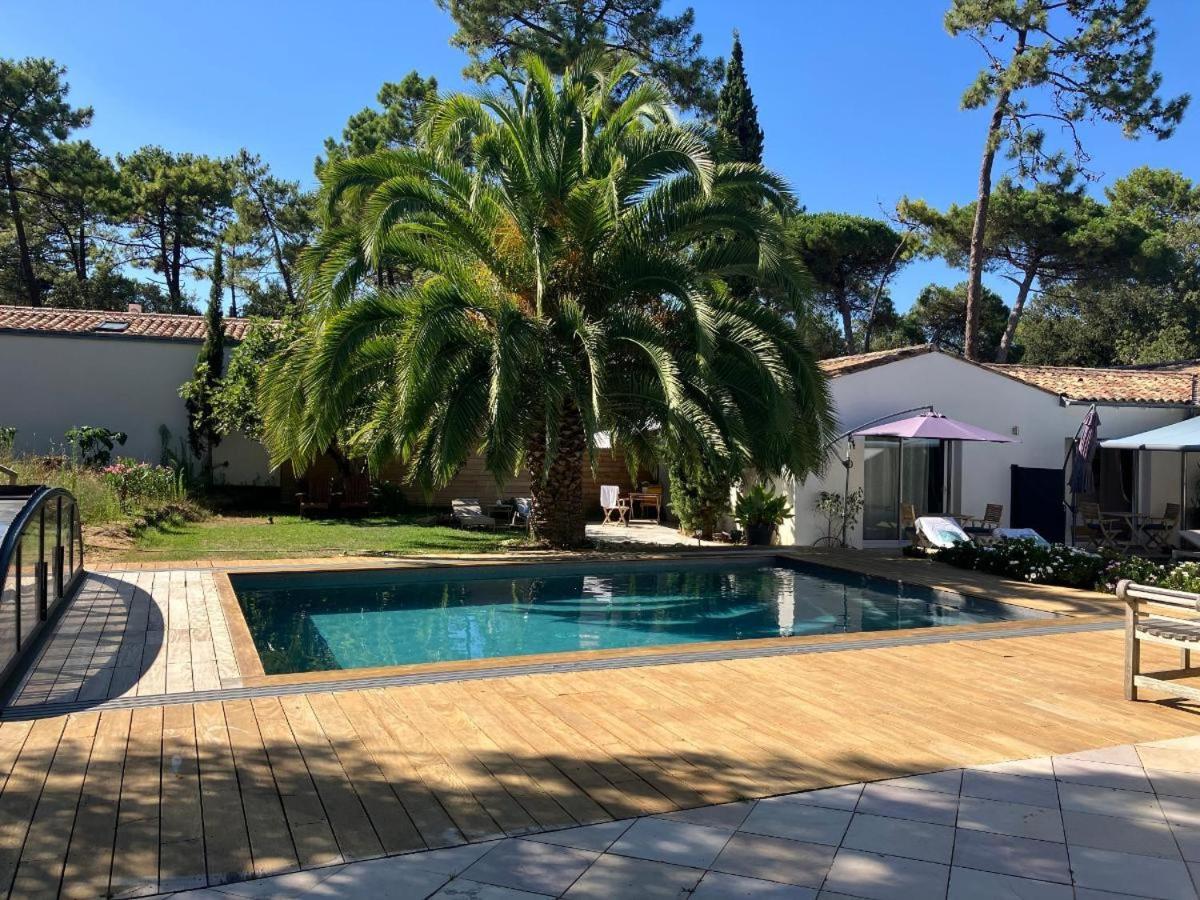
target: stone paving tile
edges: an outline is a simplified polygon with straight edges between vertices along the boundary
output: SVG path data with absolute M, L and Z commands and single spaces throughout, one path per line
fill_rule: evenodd
M 1062 844 L 958 828 L 955 839 L 953 865 L 1038 880 L 1070 884 L 1071 878 L 1066 846 Z
M 853 850 L 839 850 L 824 885 L 826 890 L 872 900 L 912 900 L 916 898 L 943 897 L 947 889 L 949 866 Z
M 954 828 L 947 826 L 900 820 L 859 813 L 855 815 L 841 844 L 845 848 L 932 862 L 950 864 L 954 839 Z
M 785 838 L 793 840 L 837 846 L 841 841 L 852 816 L 850 812 L 797 803 L 787 796 L 760 801 L 740 827 L 740 831 Z
M 865 786 L 861 783 L 853 784 L 789 795 L 794 798 L 795 802 L 809 804 L 829 808 L 853 811 L 858 803 Z
M 1051 757 L 1041 757 L 1019 760 L 1007 761 L 994 764 L 970 767 L 966 772 L 982 772 L 998 774 L 1004 774 L 1047 779 L 1054 779 L 1053 766 Z
M 1145 769 L 1145 773 L 1154 790 L 1157 794 L 1193 798 L 1200 798 L 1200 774 L 1152 769 Z
M 690 900 L 812 900 L 818 896 L 814 889 L 710 871 L 706 873 L 691 896 Z
M 1136 767 L 1142 767 L 1141 759 L 1134 744 L 1110 747 L 1076 752 L 1062 755 L 1066 758 L 1083 760 Z
M 1187 866 L 1183 862 L 1083 847 L 1071 847 L 1071 867 L 1077 886 L 1128 893 L 1165 900 L 1195 900 L 1196 894 Z
M 951 769 L 942 771 L 875 782 L 875 784 L 952 794 L 957 795 L 960 791 L 962 783 L 962 769 Z
M 493 840 L 478 843 L 408 854 L 392 858 L 394 864 L 416 866 L 451 876 L 455 876 L 463 872 L 483 856 L 499 845 L 503 841 Z
M 1154 900 L 1154 898 L 1149 898 L 1141 894 L 1134 894 L 1116 893 L 1087 888 L 1077 887 L 1075 889 L 1075 896 L 1076 900 L 1132 900 Z
M 957 827 L 1046 841 L 1064 842 L 1062 818 L 1059 810 L 1045 807 L 970 797 L 961 797 Z
M 1062 813 L 1068 845 L 1072 848 L 1078 846 L 1117 851 L 1178 860 L 1181 855 L 1177 840 L 1170 827 L 1164 821 L 1117 818 L 1067 810 Z
M 943 825 L 953 825 L 957 815 L 958 797 L 927 791 L 919 791 L 873 784 L 867 784 L 856 808 L 858 812 Z
M 808 844 L 767 836 L 737 833 L 730 839 L 712 866 L 715 871 L 819 889 L 834 859 L 835 848 L 826 845 Z
M 544 900 L 552 895 L 529 892 L 476 882 L 461 878 L 452 881 L 432 896 L 428 900 Z M 401 895 L 396 895 L 386 900 L 400 900 Z M 353 900 L 362 900 L 358 896 Z
M 338 871 L 322 882 L 314 893 L 325 895 L 361 898 L 414 897 L 430 894 L 446 883 L 447 878 L 444 874 L 413 866 L 396 866 L 393 860 L 385 858 L 341 867 Z
M 633 824 L 634 820 L 627 819 L 542 833 L 526 835 L 523 839 L 544 843 L 584 850 L 604 852 Z
M 703 869 L 690 868 L 652 861 L 604 854 L 562 895 L 573 900 L 610 900 L 621 897 L 638 898 L 642 900 L 677 900 L 697 885 L 704 873 Z
M 1189 745 L 1155 745 L 1137 745 L 1137 752 L 1145 769 L 1151 769 L 1200 774 L 1200 747 Z
M 1060 782 L 1065 782 L 1151 793 L 1153 789 L 1142 767 L 1136 767 L 1062 757 L 1057 757 L 1054 761 L 1056 777 Z
M 951 872 L 947 900 L 1072 900 L 1074 893 L 1072 888 L 1066 885 L 958 867 L 954 867 Z
M 557 895 L 566 890 L 598 857 L 598 853 L 516 839 L 502 841 L 462 873 L 464 877 L 471 880 L 538 893 Z
M 964 773 L 962 795 L 966 797 L 972 797 L 1053 808 L 1057 808 L 1059 804 L 1057 784 L 1052 780 L 994 772 L 982 772 L 969 770 Z
M 637 820 L 609 849 L 608 853 L 684 866 L 706 868 L 710 866 L 733 833 L 733 829 L 722 829 L 650 817 Z
M 1200 828 L 1193 828 L 1181 826 L 1170 826 L 1179 849 L 1184 859 L 1190 862 L 1200 862 Z
M 1064 783 L 1060 787 L 1060 797 L 1062 809 L 1116 817 L 1162 820 L 1164 811 L 1154 796 L 1139 792 Z
M 1171 825 L 1196 828 L 1200 826 L 1200 799 L 1169 796 L 1159 796 L 1158 801 L 1163 814 Z
M 659 818 L 685 822 L 692 824 L 735 829 L 740 827 L 755 805 L 757 801 L 738 801 L 734 802 L 674 812 L 660 815 Z

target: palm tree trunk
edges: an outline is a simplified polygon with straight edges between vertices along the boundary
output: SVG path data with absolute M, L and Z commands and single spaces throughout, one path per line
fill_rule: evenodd
M 582 470 L 586 445 L 582 417 L 572 404 L 564 412 L 559 434 L 557 450 L 548 468 L 545 459 L 544 438 L 535 440 L 529 452 L 529 466 L 531 473 L 531 492 L 534 503 L 530 524 L 531 537 L 557 548 L 571 548 L 581 546 L 586 540 L 582 490 Z

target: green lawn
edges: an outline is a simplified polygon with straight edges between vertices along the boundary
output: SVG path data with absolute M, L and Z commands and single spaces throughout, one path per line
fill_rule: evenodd
M 126 560 L 172 560 L 215 557 L 246 558 L 331 555 L 349 552 L 389 552 L 403 554 L 474 552 L 492 552 L 515 547 L 521 542 L 524 533 L 469 531 L 445 527 L 416 524 L 414 516 L 373 516 L 360 519 L 330 520 L 303 519 L 293 515 L 276 515 L 271 522 L 266 516 L 220 516 L 198 522 L 173 521 L 144 530 L 138 535 L 134 549 L 123 554 Z

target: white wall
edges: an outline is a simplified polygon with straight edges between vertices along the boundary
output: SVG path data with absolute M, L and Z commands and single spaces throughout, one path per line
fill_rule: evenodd
M 945 354 L 933 352 L 833 378 L 830 383 L 841 432 L 903 409 L 929 404 L 947 416 L 1006 435 L 1018 427 L 1020 444 L 962 443 L 957 462 L 951 465 L 951 479 L 961 487 L 960 509 L 982 515 L 986 503 L 1004 503 L 1007 525 L 1010 499 L 1010 465 L 1057 469 L 1088 408 L 1086 404 L 1064 406 L 1056 396 L 1016 380 Z M 825 475 L 788 485 L 794 508 L 794 521 L 781 529 L 781 542 L 808 546 L 824 534 L 824 522 L 812 508 L 819 490 L 844 491 L 844 469 L 838 462 L 846 446 L 840 442 L 832 451 Z M 1181 420 L 1186 413 L 1179 409 L 1100 406 L 1100 438 L 1120 437 Z M 1142 511 L 1159 510 L 1165 500 L 1178 498 L 1178 459 L 1169 454 L 1154 454 L 1152 476 L 1154 487 L 1140 498 Z M 852 452 L 851 492 L 862 486 L 862 439 Z M 850 542 L 861 546 L 861 524 L 852 534 Z
M 160 424 L 170 429 L 172 449 L 178 449 L 180 439 L 186 440 L 187 416 L 178 388 L 191 377 L 199 349 L 199 343 L 110 336 L 64 336 L 0 333 L 0 425 L 17 427 L 16 451 L 43 454 L 62 450 L 67 429 L 80 425 L 100 426 L 128 433 L 126 444 L 115 453 L 155 463 L 161 460 Z M 217 480 L 232 484 L 277 484 L 277 475 L 270 472 L 265 451 L 257 443 L 235 435 L 223 441 L 214 454 Z

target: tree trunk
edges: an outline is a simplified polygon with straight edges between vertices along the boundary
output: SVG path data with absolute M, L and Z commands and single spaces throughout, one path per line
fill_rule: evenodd
M 270 232 L 276 265 L 284 284 L 285 291 L 290 307 L 294 310 L 296 301 L 292 281 L 291 273 L 284 256 L 278 230 L 265 198 L 260 193 L 256 193 L 260 207 Z
M 909 232 L 904 232 L 897 244 L 884 270 L 881 274 L 879 282 L 873 295 L 864 331 L 864 338 L 862 350 L 865 353 L 870 352 L 875 322 L 878 311 L 878 306 L 889 279 L 897 267 L 900 255 L 907 241 Z
M 965 315 L 964 357 L 969 360 L 976 360 L 978 356 L 978 339 L 979 321 L 982 305 L 982 272 L 985 261 L 985 250 L 984 243 L 994 161 L 1000 140 L 1000 132 L 1010 95 L 1009 90 L 1002 90 L 997 96 L 990 121 L 978 178 L 976 212 L 973 223 L 970 241 L 969 274 Z M 1014 59 L 1025 50 L 1026 32 L 1020 29 L 1014 51 Z
M 181 282 L 182 254 L 182 213 L 177 202 L 174 213 L 170 268 L 168 276 L 168 288 L 173 307 L 178 308 L 181 304 L 182 299 Z
M 1005 330 L 996 357 L 996 363 L 1007 363 L 1014 337 L 1015 332 L 1037 271 L 1038 260 L 1035 259 L 1025 273 L 1018 287 L 1018 292 L 1008 319 Z
M 88 277 L 88 255 L 87 236 L 84 224 L 80 224 L 78 234 L 78 251 L 76 269 L 77 279 L 82 282 L 87 281 Z
M 582 545 L 586 539 L 582 489 L 582 473 L 586 444 L 582 416 L 572 404 L 563 414 L 556 453 L 546 468 L 544 437 L 540 436 L 533 443 L 529 452 L 533 512 L 530 518 L 530 533 L 534 540 L 543 541 L 555 548 L 569 549 Z
M 855 345 L 853 327 L 852 313 L 849 302 L 844 293 L 840 293 L 837 298 L 838 307 L 841 315 L 847 354 L 851 354 L 855 353 Z
M 17 186 L 11 159 L 6 158 L 4 165 L 5 185 L 8 196 L 10 213 L 16 234 L 19 254 L 19 265 L 22 279 L 25 283 L 27 296 L 30 306 L 41 307 L 40 291 L 33 268 L 31 254 L 28 243 L 17 191 Z

